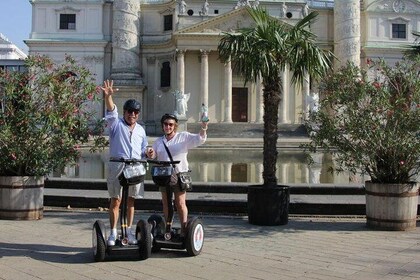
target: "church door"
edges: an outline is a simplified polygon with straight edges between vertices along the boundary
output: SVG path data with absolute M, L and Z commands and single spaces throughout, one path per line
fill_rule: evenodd
M 232 121 L 235 122 L 248 122 L 248 89 L 246 88 L 234 88 L 236 87 L 232 88 Z

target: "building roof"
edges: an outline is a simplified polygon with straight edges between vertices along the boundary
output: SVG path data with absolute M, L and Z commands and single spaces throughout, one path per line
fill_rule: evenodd
M 0 59 L 24 59 L 28 56 L 27 55 L 15 45 L 5 36 L 1 33 L 0 34 Z

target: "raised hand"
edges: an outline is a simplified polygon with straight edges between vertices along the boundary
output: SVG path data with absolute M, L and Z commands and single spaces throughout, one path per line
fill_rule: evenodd
M 105 80 L 104 82 L 104 86 L 100 88 L 103 90 L 105 96 L 111 96 L 116 91 L 118 91 L 118 89 L 115 89 L 114 91 L 113 84 L 113 80 L 109 81 L 111 80 Z

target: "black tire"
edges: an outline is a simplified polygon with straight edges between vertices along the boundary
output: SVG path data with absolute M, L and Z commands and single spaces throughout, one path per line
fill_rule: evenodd
M 100 221 L 96 221 L 93 227 L 92 234 L 92 246 L 94 258 L 95 261 L 98 262 L 104 261 L 106 256 L 106 243 L 105 245 L 106 236 L 103 234 L 104 226 L 100 224 L 103 223 Z
M 152 243 L 152 239 L 150 227 L 150 224 L 148 223 L 144 220 L 140 220 L 137 224 L 136 231 L 136 237 L 138 242 L 139 252 L 139 256 L 141 260 L 145 260 L 149 258 L 151 254 Z
M 190 256 L 196 256 L 200 254 L 202 250 L 204 243 L 204 228 L 202 223 L 200 219 L 196 218 L 192 218 L 188 223 L 187 228 L 187 233 L 185 241 L 185 244 L 187 252 Z
M 148 223 L 152 225 L 152 227 L 151 232 L 154 238 L 152 246 L 152 252 L 155 253 L 160 251 L 161 249 L 161 247 L 156 243 L 155 238 L 158 236 L 163 234 L 165 230 L 165 222 L 163 217 L 159 215 L 155 214 L 154 214 L 150 216 L 148 220 Z

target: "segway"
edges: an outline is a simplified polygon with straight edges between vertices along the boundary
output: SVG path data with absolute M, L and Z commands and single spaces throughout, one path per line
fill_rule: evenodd
M 105 225 L 101 220 L 97 220 L 93 225 L 92 238 L 92 243 L 93 253 L 95 261 L 104 261 L 106 257 L 117 255 L 124 256 L 133 255 L 137 256 L 142 260 L 149 258 L 151 254 L 151 243 L 152 241 L 150 225 L 144 220 L 139 220 L 136 227 L 136 233 L 137 245 L 131 245 L 128 243 L 127 222 L 127 211 L 128 189 L 130 185 L 135 185 L 143 182 L 146 173 L 145 160 L 131 159 L 122 159 L 111 159 L 110 162 L 124 162 L 124 167 L 122 172 L 118 178 L 122 187 L 122 199 L 120 207 L 120 235 L 118 235 L 114 246 L 109 246 L 107 243 L 107 238 Z
M 156 252 L 163 248 L 171 249 L 186 250 L 190 256 L 195 256 L 201 253 L 204 242 L 204 228 L 200 219 L 196 217 L 188 218 L 186 229 L 186 235 L 181 237 L 181 229 L 172 226 L 174 213 L 173 198 L 173 193 L 172 188 L 168 185 L 173 172 L 173 165 L 177 164 L 181 161 L 164 161 L 148 160 L 148 162 L 153 164 L 151 171 L 152 179 L 156 185 L 162 186 L 166 186 L 166 191 L 168 207 L 168 221 L 165 222 L 164 218 L 162 216 L 154 214 L 149 217 L 148 221 L 151 225 L 151 233 L 153 237 L 152 246 L 152 251 Z

